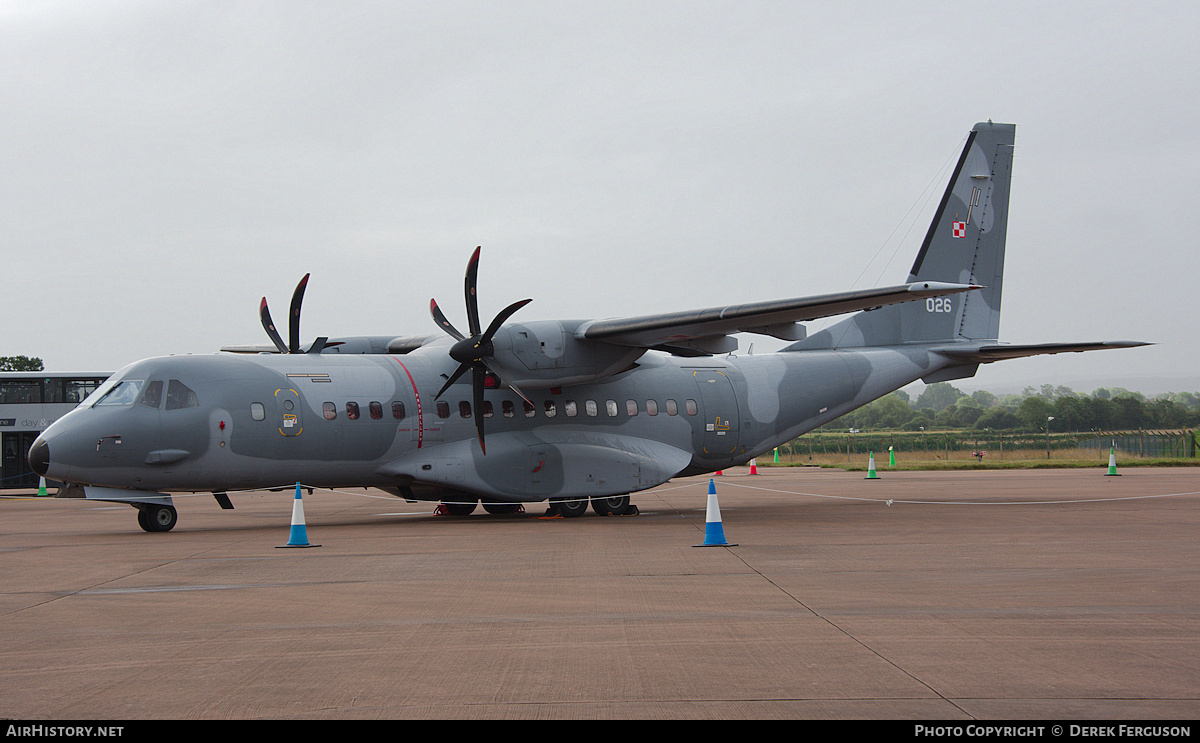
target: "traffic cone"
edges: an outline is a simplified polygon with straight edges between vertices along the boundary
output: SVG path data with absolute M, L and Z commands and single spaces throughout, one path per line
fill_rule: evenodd
M 896 461 L 894 451 L 894 446 L 889 446 L 889 466 L 892 467 L 896 466 Z
M 756 465 L 756 459 L 752 458 L 750 462 L 750 468 L 749 475 L 757 475 L 758 473 Z
M 1110 449 L 1110 454 L 1108 470 L 1105 476 L 1121 476 L 1116 470 L 1115 449 L 1115 441 L 1113 445 Z
M 774 464 L 778 464 L 780 460 L 779 459 L 779 451 L 777 446 L 774 450 L 774 457 L 773 462 Z
M 724 534 L 720 511 L 717 499 L 715 484 L 714 480 L 710 479 L 709 491 L 707 503 L 706 518 L 705 539 L 702 545 L 693 545 L 697 547 L 718 546 L 738 546 L 727 542 Z
M 301 491 L 301 484 L 297 483 L 294 497 L 290 536 L 287 544 L 279 547 L 318 547 L 321 545 L 313 545 L 308 542 Z
M 39 481 L 39 485 L 37 495 L 43 497 L 48 496 L 48 493 L 45 478 L 40 476 Z
M 876 473 L 874 457 L 873 456 L 873 452 L 871 452 L 869 458 L 868 476 L 864 479 L 880 479 Z

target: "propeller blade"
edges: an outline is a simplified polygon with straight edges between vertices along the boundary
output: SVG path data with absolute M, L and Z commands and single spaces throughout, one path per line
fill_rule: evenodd
M 482 337 L 482 342 L 490 341 L 492 337 L 512 314 L 532 301 L 532 299 L 526 299 L 514 303 L 503 310 L 495 317 Z
M 484 441 L 484 378 L 486 374 L 486 367 L 482 364 L 474 364 L 472 368 L 472 380 L 475 416 L 477 433 L 482 453 L 486 456 L 486 449 Z
M 473 366 L 468 362 L 466 363 L 462 363 L 450 377 L 435 396 L 435 401 L 469 369 Z
M 287 347 L 284 343 L 273 322 L 269 311 L 266 298 L 263 296 L 260 306 L 260 317 L 262 324 L 268 335 L 280 353 L 288 353 Z
M 477 246 L 468 264 L 465 281 L 465 294 L 468 318 L 469 329 L 471 336 L 478 336 L 481 332 L 478 309 L 476 284 L 477 284 L 478 263 L 480 254 L 481 246 Z
M 310 274 L 306 274 L 300 281 L 295 290 L 292 299 L 290 311 L 288 352 L 294 354 L 300 352 L 300 342 L 299 338 L 300 330 L 299 320 L 302 302 L 306 287 Z
M 431 313 L 436 323 L 457 340 L 461 341 L 465 338 L 448 320 L 442 312 L 434 299 L 431 299 L 430 306 Z

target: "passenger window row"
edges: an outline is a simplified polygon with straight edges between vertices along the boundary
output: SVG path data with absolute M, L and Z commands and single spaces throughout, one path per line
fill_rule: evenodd
M 644 412 L 647 416 L 657 416 L 660 410 L 657 400 L 646 400 L 641 404 L 634 399 L 625 400 L 623 412 L 625 416 L 632 417 Z M 564 417 L 577 417 L 581 410 L 576 400 L 564 400 L 561 407 Z M 615 399 L 604 400 L 604 417 L 616 417 L 622 413 L 622 408 Z M 366 404 L 369 418 L 377 420 L 384 418 L 383 403 L 373 401 Z M 361 410 L 358 402 L 346 402 L 344 409 L 345 417 L 353 421 L 361 417 Z M 559 412 L 559 402 L 547 399 L 542 406 L 543 415 L 547 418 L 555 418 Z M 596 400 L 585 400 L 582 407 L 584 415 L 591 417 L 600 417 L 600 408 Z M 335 420 L 338 416 L 338 406 L 332 402 L 324 402 L 322 408 L 325 420 Z M 511 418 L 516 417 L 516 404 L 510 400 L 503 400 L 501 404 L 501 416 Z M 437 401 L 436 413 L 439 418 L 444 419 L 451 417 L 451 407 L 448 401 Z M 403 421 L 406 410 L 403 402 L 393 401 L 391 405 L 392 418 Z M 461 400 L 458 404 L 458 413 L 461 418 L 471 418 L 473 414 L 471 402 Z M 522 399 L 522 414 L 527 418 L 535 418 L 539 408 Z M 680 413 L 676 400 L 666 399 L 663 407 L 668 416 L 675 416 Z M 684 412 L 690 416 L 698 415 L 698 406 L 694 399 L 685 399 Z M 489 418 L 494 416 L 493 401 L 483 401 L 482 417 Z M 254 419 L 259 421 L 262 408 L 256 402 L 254 410 Z

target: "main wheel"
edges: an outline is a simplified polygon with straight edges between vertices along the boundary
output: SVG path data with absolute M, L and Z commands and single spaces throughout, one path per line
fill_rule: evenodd
M 138 521 L 141 528 L 148 532 L 168 532 L 177 524 L 177 512 L 174 507 L 166 505 L 152 505 L 139 507 Z
M 495 502 L 488 501 L 484 500 L 482 504 L 485 511 L 490 514 L 497 515 L 504 515 L 516 513 L 521 509 L 521 503 Z
M 588 498 L 574 499 L 552 500 L 550 505 L 556 509 L 561 516 L 569 518 L 582 516 L 586 512 L 588 505 Z
M 450 515 L 457 516 L 466 516 L 474 512 L 478 504 L 478 500 L 473 502 L 444 502 L 447 511 Z
M 591 498 L 592 509 L 599 515 L 607 516 L 611 515 L 616 516 L 626 515 L 630 508 L 630 495 L 624 495 L 605 498 Z

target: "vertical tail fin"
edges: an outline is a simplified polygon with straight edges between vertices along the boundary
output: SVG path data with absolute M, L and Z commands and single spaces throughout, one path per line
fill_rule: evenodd
M 979 340 L 998 338 L 1015 125 L 987 122 L 978 124 L 973 128 L 911 271 L 908 281 L 935 280 L 983 285 L 983 289 L 943 300 L 939 308 L 935 299 L 932 313 L 924 302 L 901 305 L 903 341 L 962 339 Z M 953 312 L 937 311 L 953 307 Z
M 992 340 L 998 337 L 1015 125 L 988 122 L 976 124 L 969 136 L 910 273 L 908 282 L 933 281 L 980 285 L 985 288 L 953 296 L 906 303 L 857 314 L 791 346 L 787 350 L 888 345 L 916 342 L 967 340 Z

